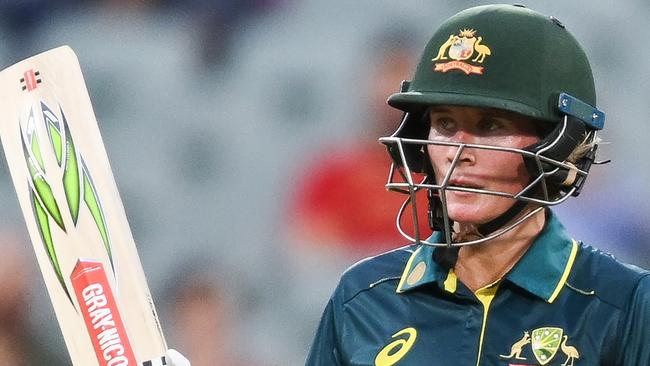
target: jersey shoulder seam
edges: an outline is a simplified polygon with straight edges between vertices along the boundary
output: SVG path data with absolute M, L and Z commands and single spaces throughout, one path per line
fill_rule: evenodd
M 402 276 L 393 276 L 389 277 L 385 277 L 378 280 L 372 283 L 365 287 L 360 289 L 357 291 L 346 300 L 343 301 L 343 305 L 347 304 L 353 300 L 360 294 L 371 290 L 375 288 L 376 286 L 389 281 L 399 281 L 401 277 Z
M 403 271 L 408 259 L 412 254 L 415 249 L 413 245 L 407 245 L 380 254 L 372 257 L 365 258 L 354 264 L 343 273 L 341 280 L 337 289 L 340 304 L 347 304 L 362 292 L 377 288 L 380 284 L 390 281 L 398 281 L 401 277 Z

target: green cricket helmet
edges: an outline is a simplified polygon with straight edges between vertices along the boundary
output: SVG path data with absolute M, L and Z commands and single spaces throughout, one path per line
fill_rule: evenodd
M 580 192 L 594 159 L 597 146 L 596 132 L 604 127 L 605 114 L 596 108 L 596 94 L 591 67 L 583 49 L 560 21 L 518 5 L 485 5 L 464 10 L 445 21 L 436 31 L 426 47 L 412 79 L 402 83 L 401 91 L 389 97 L 388 104 L 405 112 L 401 124 L 394 134 L 379 140 L 387 146 L 393 161 L 387 189 L 409 194 L 408 203 L 415 204 L 415 194 L 425 190 L 429 196 L 429 224 L 433 230 L 442 231 L 446 238 L 446 245 L 466 245 L 486 241 L 509 230 L 546 206 L 557 204 Z M 428 108 L 436 105 L 450 105 L 500 109 L 523 115 L 541 131 L 540 142 L 522 149 L 506 149 L 483 145 L 455 144 L 459 151 L 468 148 L 506 151 L 521 154 L 531 178 L 530 185 L 516 194 L 450 186 L 444 177 L 435 178 L 425 146 L 441 143 L 427 140 L 430 127 Z M 498 218 L 479 227 L 480 239 L 462 243 L 452 243 L 452 223 L 446 213 L 445 191 L 467 191 L 513 198 L 513 206 Z M 580 144 L 589 148 L 574 161 L 567 160 Z M 408 236 L 398 224 L 399 231 L 411 241 L 421 242 L 420 238 Z M 419 182 L 414 181 L 413 173 L 424 173 L 425 179 Z M 532 206 L 536 208 L 522 217 L 523 208 Z M 456 167 L 456 160 L 447 174 L 447 179 Z M 402 179 L 394 179 L 397 171 Z

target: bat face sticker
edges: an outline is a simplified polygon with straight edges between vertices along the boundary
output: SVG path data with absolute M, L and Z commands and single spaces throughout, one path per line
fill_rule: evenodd
M 25 161 L 29 173 L 28 184 L 33 213 L 46 251 L 58 279 L 69 298 L 69 294 L 57 255 L 58 244 L 54 239 L 52 230 L 61 230 L 64 234 L 77 226 L 81 208 L 86 207 L 85 214 L 90 214 L 112 265 L 111 245 L 106 220 L 98 194 L 91 175 L 81 155 L 76 149 L 63 109 L 59 106 L 59 116 L 45 103 L 41 101 L 30 108 L 27 118 L 20 121 L 21 137 Z M 57 200 L 55 192 L 60 191 L 61 187 L 66 200 Z M 46 133 L 47 139 L 39 139 L 39 133 L 42 129 Z M 47 155 L 55 164 L 46 165 Z M 65 222 L 72 223 L 72 227 L 66 228 Z

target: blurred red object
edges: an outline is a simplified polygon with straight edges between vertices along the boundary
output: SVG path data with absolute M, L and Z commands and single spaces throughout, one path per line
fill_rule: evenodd
M 396 226 L 397 214 L 407 195 L 387 191 L 384 187 L 387 181 L 390 164 L 390 160 L 385 148 L 378 143 L 371 144 L 364 143 L 351 148 L 321 154 L 324 158 L 309 164 L 311 174 L 306 176 L 298 185 L 290 213 L 290 223 L 299 233 L 298 241 L 319 245 L 336 246 L 361 254 L 373 254 L 401 246 L 408 242 L 399 232 Z M 426 221 L 426 200 L 423 195 L 416 200 L 419 214 L 421 236 L 425 237 L 431 232 Z M 412 208 L 408 205 L 400 222 L 410 236 L 413 232 L 413 223 Z
M 408 240 L 401 236 L 396 226 L 396 220 L 399 209 L 407 198 L 404 194 L 386 191 L 385 187 L 388 177 L 391 160 L 385 147 L 376 140 L 380 137 L 388 135 L 396 129 L 401 119 L 402 112 L 386 105 L 386 98 L 398 90 L 402 80 L 408 79 L 415 55 L 410 36 L 402 30 L 388 29 L 386 33 L 373 38 L 376 42 L 368 58 L 368 66 L 365 81 L 367 93 L 363 95 L 361 108 L 366 111 L 367 118 L 358 122 L 362 124 L 361 134 L 350 138 L 348 143 L 322 146 L 305 162 L 289 205 L 288 222 L 294 242 L 331 249 L 343 249 L 355 256 L 371 255 L 407 244 Z M 426 217 L 427 201 L 423 194 L 417 201 L 420 237 L 425 239 L 430 233 Z M 413 237 L 413 219 L 412 208 L 408 205 L 401 220 L 402 228 Z

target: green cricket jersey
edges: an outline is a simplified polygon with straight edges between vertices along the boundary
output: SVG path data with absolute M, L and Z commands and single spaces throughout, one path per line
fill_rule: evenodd
M 633 366 L 650 366 L 650 272 L 617 261 L 609 255 L 571 239 L 555 216 L 549 212 L 545 227 L 526 253 L 503 279 L 473 293 L 456 278 L 453 271 L 445 269 L 433 259 L 434 247 L 422 245 L 411 245 L 361 261 L 346 271 L 325 310 L 307 361 L 306 366 L 366 365 L 487 366 L 561 365 L 568 366 Z M 435 233 L 433 239 L 443 239 Z

